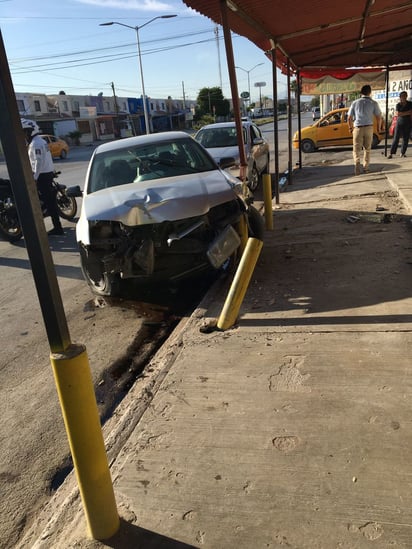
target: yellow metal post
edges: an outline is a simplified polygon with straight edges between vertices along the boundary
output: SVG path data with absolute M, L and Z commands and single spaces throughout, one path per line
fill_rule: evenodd
M 263 177 L 264 206 L 265 216 L 265 225 L 267 230 L 273 230 L 273 222 L 272 199 L 272 195 L 271 174 L 264 174 Z
M 220 316 L 217 323 L 217 327 L 222 330 L 230 328 L 235 322 L 237 317 L 252 275 L 263 244 L 263 241 L 253 238 L 249 238 L 245 249 L 242 255 L 240 262 Z
M 51 353 L 51 360 L 52 367 L 77 478 L 90 536 L 95 539 L 106 539 L 114 535 L 119 527 L 119 519 L 104 443 L 86 349 L 83 345 L 76 345 L 72 344 L 64 353 Z

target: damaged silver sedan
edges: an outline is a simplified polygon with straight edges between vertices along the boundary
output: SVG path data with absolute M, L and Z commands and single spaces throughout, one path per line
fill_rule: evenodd
M 184 132 L 168 132 L 159 134 L 134 137 L 100 145 L 94 152 L 87 172 L 81 214 L 75 230 L 80 249 L 82 271 L 87 282 L 96 294 L 108 296 L 119 295 L 123 280 L 132 279 L 141 284 L 172 283 L 205 271 L 220 269 L 235 256 L 240 245 L 242 234 L 262 236 L 261 216 L 242 199 L 240 182 L 221 169 L 202 146 Z

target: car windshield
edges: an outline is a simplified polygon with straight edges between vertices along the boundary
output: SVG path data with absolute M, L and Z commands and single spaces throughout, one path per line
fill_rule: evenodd
M 234 125 L 233 127 L 211 128 L 204 128 L 200 130 L 196 136 L 196 140 L 200 143 L 206 148 L 233 147 L 238 145 L 236 128 Z M 244 140 L 246 144 L 246 133 L 244 128 Z
M 87 192 L 92 193 L 105 188 L 157 179 L 161 179 L 194 173 L 215 170 L 217 166 L 209 155 L 189 136 L 187 139 L 180 139 L 176 141 L 162 141 L 116 149 L 96 154 L 93 160 L 88 181 Z

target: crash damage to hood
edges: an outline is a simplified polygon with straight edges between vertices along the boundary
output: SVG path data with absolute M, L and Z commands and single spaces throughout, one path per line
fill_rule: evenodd
M 239 182 L 232 178 L 228 179 L 221 171 L 213 171 L 169 178 L 161 180 L 138 182 L 105 189 L 84 196 L 81 214 L 77 228 L 77 239 L 85 244 L 89 244 L 88 221 L 117 221 L 131 227 L 147 224 L 160 223 L 167 221 L 174 221 L 206 214 L 211 208 L 234 199 L 239 193 Z

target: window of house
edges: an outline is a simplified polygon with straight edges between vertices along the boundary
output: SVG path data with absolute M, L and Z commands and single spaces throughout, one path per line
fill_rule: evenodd
M 67 111 L 69 110 L 68 106 L 68 102 L 66 101 L 62 101 L 62 109 L 63 111 Z
M 34 108 L 36 112 L 41 112 L 41 108 L 40 101 L 38 100 L 34 100 Z
M 78 111 L 80 110 L 79 103 L 79 101 L 73 101 L 73 110 Z
M 17 104 L 19 112 L 23 112 L 27 109 L 25 109 L 24 101 L 22 100 L 17 100 Z
M 150 103 L 150 110 L 153 111 L 154 109 L 154 104 L 152 103 Z
M 108 113 L 111 109 L 110 108 L 110 102 L 106 101 L 105 104 L 105 109 Z

